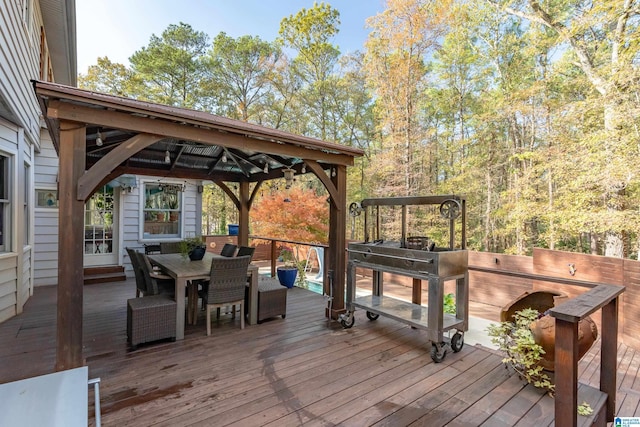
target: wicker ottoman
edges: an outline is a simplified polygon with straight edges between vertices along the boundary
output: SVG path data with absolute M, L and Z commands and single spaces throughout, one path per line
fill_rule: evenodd
M 177 305 L 174 300 L 164 295 L 157 295 L 138 298 L 127 299 L 127 334 L 129 342 L 134 350 L 139 344 L 167 338 L 171 338 L 175 340 L 176 334 L 176 315 Z
M 283 319 L 286 317 L 287 288 L 281 285 L 277 279 L 261 279 L 258 285 L 258 308 L 257 319 L 258 323 L 262 322 L 265 319 L 281 315 Z

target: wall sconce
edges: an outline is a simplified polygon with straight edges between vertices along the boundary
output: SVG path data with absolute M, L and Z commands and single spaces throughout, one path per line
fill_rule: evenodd
M 203 194 L 203 185 L 198 185 L 197 188 L 197 192 L 201 194 L 202 192 Z
M 269 171 L 269 166 L 268 162 L 265 162 L 264 168 L 263 171 L 266 175 Z
M 224 164 L 225 163 L 227 162 L 227 158 L 226 153 L 225 151 L 222 155 L 221 160 Z
M 306 172 L 306 164 L 303 164 L 303 165 L 301 169 L 301 174 L 305 174 Z
M 164 162 L 167 164 L 171 163 L 170 152 L 167 150 L 165 154 Z
M 285 181 L 286 181 L 285 188 L 288 189 L 291 187 L 293 180 L 295 172 L 292 168 L 287 168 L 283 170 Z
M 98 130 L 97 133 L 96 142 L 96 146 L 101 147 L 103 144 L 102 136 L 100 130 Z

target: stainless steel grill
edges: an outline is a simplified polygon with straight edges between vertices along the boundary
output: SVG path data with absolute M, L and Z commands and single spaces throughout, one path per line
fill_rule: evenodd
M 365 212 L 365 242 L 351 242 L 348 247 L 347 286 L 347 313 L 341 316 L 342 327 L 351 328 L 355 322 L 353 314 L 356 308 L 367 310 L 367 316 L 371 321 L 382 315 L 400 321 L 417 328 L 426 330 L 428 339 L 432 342 L 431 358 L 438 363 L 443 360 L 447 351 L 460 351 L 463 345 L 464 332 L 468 329 L 468 268 L 465 226 L 466 203 L 463 197 L 455 195 L 367 199 L 358 204 L 351 204 L 349 211 L 353 217 Z M 439 247 L 427 236 L 407 236 L 407 205 L 439 205 L 439 213 L 449 221 L 449 247 Z M 400 206 L 402 210 L 402 225 L 400 241 L 385 241 L 380 235 L 380 207 Z M 414 289 L 412 302 L 384 296 L 383 276 L 385 272 L 412 277 Z M 372 295 L 356 297 L 356 268 L 372 270 Z M 456 280 L 456 314 L 450 314 L 443 311 L 444 281 Z M 428 306 L 421 305 L 421 280 L 428 280 Z M 444 332 L 456 330 L 450 339 L 444 340 Z M 458 224 L 460 240 L 456 243 L 456 228 Z M 372 228 L 375 239 L 370 238 Z M 375 222 L 371 228 L 372 215 Z

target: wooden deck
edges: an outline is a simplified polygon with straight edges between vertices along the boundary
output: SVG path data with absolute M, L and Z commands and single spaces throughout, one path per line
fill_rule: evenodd
M 329 323 L 324 317 L 324 299 L 320 295 L 298 288 L 288 291 L 287 319 L 278 318 L 240 330 L 239 319 L 224 318 L 213 326 L 212 337 L 206 337 L 203 312 L 197 326 L 188 326 L 183 341 L 154 343 L 130 352 L 126 343 L 126 299 L 135 296 L 135 284 L 130 281 L 84 286 L 84 352 L 91 377 L 101 377 L 102 422 L 106 426 L 185 426 L 189 425 L 288 426 L 308 425 L 387 426 L 423 425 L 428 426 L 540 426 L 553 424 L 553 400 L 532 387 L 527 386 L 502 365 L 500 355 L 480 346 L 465 345 L 461 352 L 447 355 L 443 363 L 435 364 L 431 360 L 424 332 L 381 317 L 373 322 L 367 320 L 364 312 L 356 311 L 356 324 L 346 331 L 336 322 Z M 56 287 L 37 287 L 23 314 L 0 324 L 0 383 L 53 372 L 55 363 Z M 636 381 L 640 357 L 634 349 L 621 345 L 619 351 L 617 414 L 621 416 L 639 416 L 640 381 Z M 598 342 L 580 363 L 580 381 L 597 386 L 599 367 Z

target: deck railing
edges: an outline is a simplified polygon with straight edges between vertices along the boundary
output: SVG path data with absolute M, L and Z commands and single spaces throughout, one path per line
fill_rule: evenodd
M 597 415 L 596 424 L 604 426 L 607 422 L 612 422 L 615 414 L 617 357 L 618 313 L 618 298 L 624 291 L 625 287 L 602 284 L 598 285 L 586 292 L 550 310 L 550 314 L 555 317 L 555 426 L 577 426 L 578 390 L 578 322 L 599 309 L 602 309 L 601 330 L 600 391 L 605 393 L 606 397 L 599 407 L 593 408 Z

